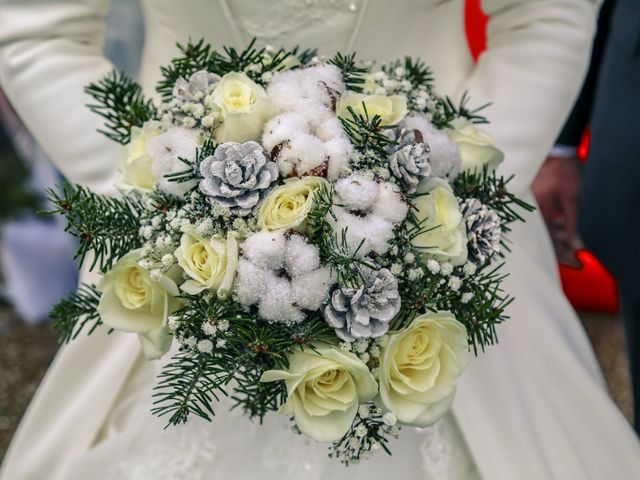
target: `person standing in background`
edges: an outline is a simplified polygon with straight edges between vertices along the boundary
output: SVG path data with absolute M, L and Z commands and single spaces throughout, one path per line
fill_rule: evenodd
M 640 110 L 640 2 L 636 0 L 609 0 L 603 7 L 590 74 L 571 117 L 558 141 L 559 149 L 555 149 L 545 163 L 532 187 L 551 231 L 561 262 L 573 255 L 582 240 L 614 275 L 619 285 L 631 375 L 635 417 L 634 427 L 640 434 L 640 257 L 637 248 L 640 231 L 640 151 L 637 145 L 637 117 Z M 581 182 L 575 149 L 586 126 L 591 127 L 591 142 L 589 155 Z M 570 154 L 562 158 L 562 152 Z

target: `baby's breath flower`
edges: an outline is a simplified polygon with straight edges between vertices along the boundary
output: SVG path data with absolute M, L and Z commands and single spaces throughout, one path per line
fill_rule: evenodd
M 368 405 L 364 404 L 362 405 L 360 405 L 358 411 L 359 416 L 364 419 L 368 418 L 370 415 L 370 408 Z
M 202 340 L 198 342 L 197 347 L 198 350 L 203 353 L 211 353 L 213 350 L 213 343 L 209 340 Z
M 441 273 L 446 276 L 451 275 L 452 271 L 453 273 L 453 268 L 452 264 L 448 262 L 445 262 L 441 264 Z
M 390 412 L 388 412 L 383 415 L 383 420 L 385 424 L 389 426 L 393 426 L 397 423 L 397 419 L 394 413 Z
M 440 271 L 441 268 L 439 263 L 434 259 L 429 259 L 427 262 L 427 267 L 430 271 L 431 273 L 436 274 Z
M 461 297 L 461 301 L 463 304 L 467 304 L 470 300 L 471 301 L 474 295 L 470 292 L 464 292 Z

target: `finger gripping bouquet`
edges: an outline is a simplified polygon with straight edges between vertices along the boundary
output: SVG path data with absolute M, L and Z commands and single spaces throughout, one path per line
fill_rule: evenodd
M 403 426 L 428 427 L 447 414 L 469 357 L 496 341 L 495 326 L 504 320 L 510 297 L 502 292 L 499 258 L 509 226 L 528 206 L 506 190 L 507 181 L 494 173 L 503 155 L 479 126 L 487 120 L 468 108 L 466 96 L 458 103 L 435 93 L 431 71 L 422 62 L 410 59 L 377 65 L 339 54 L 327 59 L 309 51 L 247 48 L 214 50 L 202 41 L 181 46 L 181 55 L 162 70 L 159 105 L 145 98 L 139 85 L 117 72 L 86 88 L 95 101 L 89 107 L 106 119 L 104 134 L 123 145 L 117 196 L 106 197 L 69 183 L 50 193 L 56 212 L 67 216 L 68 230 L 79 239 L 78 257 L 103 274 L 98 285 L 85 285 L 54 308 L 52 315 L 64 341 L 101 326 L 138 335 L 145 357 L 158 360 L 170 351 L 155 389 L 155 415 L 166 416 L 170 425 L 185 422 L 191 414 L 210 420 L 220 394 L 228 395 L 251 418 L 261 420 L 271 410 L 293 418 L 297 432 L 330 444 L 330 453 L 347 465 L 385 449 Z

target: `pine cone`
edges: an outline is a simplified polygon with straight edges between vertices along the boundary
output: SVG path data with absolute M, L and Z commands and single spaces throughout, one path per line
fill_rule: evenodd
M 501 228 L 501 222 L 497 213 L 492 209 L 483 204 L 478 199 L 472 198 L 462 203 L 461 210 L 466 223 L 468 244 L 469 258 L 477 264 L 483 264 L 493 255 L 500 252 Z
M 408 193 L 414 193 L 420 180 L 431 174 L 431 167 L 429 163 L 430 155 L 430 149 L 428 145 L 422 141 L 422 136 L 418 130 L 406 129 L 399 129 L 395 130 L 390 130 L 390 137 L 399 142 L 390 149 L 390 154 L 388 158 L 390 171 L 406 189 Z
M 253 140 L 244 143 L 230 142 L 219 145 L 216 149 L 214 155 L 208 157 L 200 163 L 200 172 L 203 178 L 200 182 L 200 191 L 214 202 L 233 211 L 236 215 L 243 216 L 248 215 L 264 196 L 278 177 L 278 169 L 275 162 L 270 161 L 259 144 Z
M 181 78 L 177 80 L 172 91 L 172 95 L 178 104 L 191 103 L 201 101 L 209 92 L 209 87 L 214 84 L 218 83 L 221 78 L 219 75 L 209 72 L 205 70 L 201 70 L 191 75 L 188 80 Z
M 326 322 L 332 327 L 336 329 L 337 336 L 345 341 L 352 342 L 359 338 L 378 337 L 383 335 L 388 331 L 389 323 L 400 310 L 401 300 L 398 290 L 397 280 L 388 269 L 383 268 L 377 271 L 368 269 L 363 272 L 364 284 L 358 288 L 339 287 L 332 292 L 331 301 L 325 308 L 324 315 Z

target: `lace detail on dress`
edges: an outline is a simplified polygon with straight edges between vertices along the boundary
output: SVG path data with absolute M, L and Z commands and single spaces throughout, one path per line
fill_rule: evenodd
M 130 452 L 123 457 L 108 477 L 108 480 L 203 480 L 210 478 L 210 467 L 217 458 L 219 453 L 218 444 L 220 440 L 219 435 L 214 435 L 211 423 L 198 421 L 192 421 L 188 426 L 175 427 L 142 436 L 139 443 L 135 448 L 136 452 Z
M 326 22 L 330 16 L 341 13 L 355 15 L 362 8 L 363 0 L 270 0 L 273 6 L 256 15 L 244 18 L 238 22 L 251 36 L 263 39 L 273 39 L 297 31 L 310 24 L 320 22 Z

